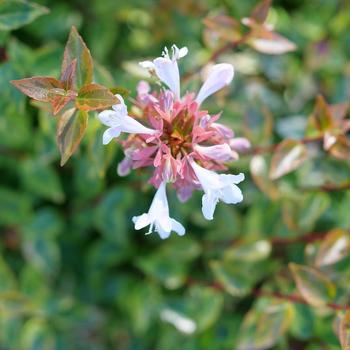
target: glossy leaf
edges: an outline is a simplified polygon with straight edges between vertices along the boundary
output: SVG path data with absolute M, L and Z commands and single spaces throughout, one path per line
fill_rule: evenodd
M 77 89 L 79 89 L 85 85 L 91 83 L 93 78 L 93 63 L 92 58 L 90 52 L 85 43 L 77 31 L 77 30 L 73 25 L 65 48 L 62 66 L 62 76 L 64 76 L 65 72 L 69 71 L 69 67 L 71 66 L 73 61 L 76 60 L 76 72 L 75 76 L 74 83 Z
M 78 111 L 73 108 L 66 111 L 60 118 L 58 123 L 57 134 L 57 141 L 61 155 L 61 166 L 63 166 L 71 156 L 75 152 L 81 141 L 87 127 L 88 115 L 85 111 Z
M 269 177 L 274 180 L 279 178 L 286 174 L 295 170 L 305 162 L 308 158 L 307 148 L 304 144 L 299 141 L 295 140 L 283 140 L 279 145 L 274 153 L 271 163 L 270 172 Z
M 18 80 L 12 80 L 11 82 L 15 87 L 28 96 L 36 100 L 43 102 L 49 102 L 49 94 L 52 89 L 63 89 L 63 84 L 55 78 L 49 77 L 36 76 L 36 77 L 27 78 Z
M 276 33 L 260 28 L 262 29 L 254 29 L 247 43 L 259 52 L 266 54 L 277 55 L 283 54 L 289 52 L 296 50 L 296 45 L 292 42 L 286 38 Z
M 242 269 L 241 267 L 237 265 L 237 262 L 232 261 L 213 261 L 209 264 L 216 280 L 223 286 L 226 291 L 232 295 L 237 297 L 241 297 L 247 294 L 250 290 L 254 281 L 253 276 L 247 272 L 246 268 Z
M 316 258 L 316 266 L 325 266 L 333 264 L 339 261 L 345 257 L 350 255 L 350 234 L 347 230 L 341 229 L 335 229 L 330 231 L 322 241 L 317 253 Z
M 306 301 L 311 305 L 316 307 L 325 305 L 335 297 L 336 292 L 336 288 L 335 286 L 326 275 L 312 267 L 304 266 L 291 263 L 289 266 L 298 289 L 301 294 Z
M 0 3 L 0 30 L 5 30 L 5 31 L 17 29 L 33 21 L 38 17 L 48 13 L 50 11 L 45 7 L 32 2 L 21 0 L 2 0 Z
M 80 110 L 88 111 L 106 108 L 118 103 L 118 99 L 105 87 L 98 84 L 93 83 L 85 86 L 79 90 L 78 96 L 76 99 L 76 107 Z
M 263 299 L 259 306 L 250 310 L 245 316 L 239 332 L 239 339 L 237 349 L 240 350 L 262 350 L 272 348 L 283 336 L 290 326 L 293 319 L 293 310 L 289 303 L 283 303 L 268 301 Z

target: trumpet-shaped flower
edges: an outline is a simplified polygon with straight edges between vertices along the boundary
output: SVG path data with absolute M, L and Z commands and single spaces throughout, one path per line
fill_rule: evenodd
M 202 167 L 192 160 L 189 161 L 205 193 L 202 198 L 202 210 L 204 217 L 208 220 L 212 220 L 216 205 L 220 200 L 228 204 L 237 204 L 243 200 L 243 195 L 237 184 L 244 180 L 244 174 L 242 173 L 236 175 L 218 174 L 215 172 Z
M 146 127 L 127 114 L 127 107 L 124 102 L 123 98 L 119 95 L 116 95 L 121 104 L 114 105 L 112 106 L 113 110 L 106 110 L 102 112 L 98 115 L 99 120 L 105 125 L 109 127 L 103 134 L 103 145 L 107 144 L 114 138 L 118 137 L 121 132 L 136 134 L 155 134 L 156 131 Z
M 152 168 L 152 175 L 149 182 L 158 189 L 148 212 L 133 218 L 137 230 L 150 225 L 149 233 L 156 230 L 162 238 L 168 237 L 173 230 L 182 236 L 185 232 L 184 226 L 168 216 L 169 212 L 165 184 L 170 183 L 175 190 L 180 201 L 184 202 L 190 198 L 193 191 L 203 189 L 205 193 L 203 197 L 203 214 L 207 219 L 212 220 L 216 204 L 220 200 L 226 203 L 239 203 L 243 198 L 242 193 L 236 185 L 244 179 L 243 174 L 236 175 L 220 175 L 215 172 L 227 170 L 226 162 L 238 159 L 238 153 L 249 147 L 249 141 L 243 138 L 236 138 L 231 128 L 218 122 L 221 113 L 212 115 L 201 107 L 202 102 L 209 96 L 228 85 L 233 80 L 234 70 L 231 64 L 223 63 L 212 66 L 198 94 L 188 92 L 181 97 L 179 66 L 178 61 L 188 53 L 186 46 L 180 49 L 173 44 L 171 53 L 165 48 L 160 58 L 139 63 L 143 67 L 149 69 L 165 86 L 159 91 L 153 91 L 147 82 L 141 81 L 137 88 L 137 96 L 130 116 L 124 102 L 119 95 L 120 103 L 111 110 L 100 113 L 99 118 L 108 127 L 103 138 L 103 143 L 107 143 L 122 132 L 129 133 L 128 137 L 118 140 L 124 149 L 125 157 L 118 167 L 118 175 L 125 176 L 133 169 Z
M 159 234 L 162 239 L 168 238 L 171 232 L 174 231 L 181 236 L 185 234 L 185 229 L 182 224 L 174 219 L 170 218 L 169 214 L 169 210 L 168 203 L 166 195 L 166 183 L 164 180 L 160 185 L 155 195 L 148 212 L 143 214 L 139 216 L 133 217 L 133 221 L 135 225 L 135 229 L 138 230 L 143 228 L 147 226 L 150 226 L 149 230 L 147 234 L 152 233 L 154 229 Z

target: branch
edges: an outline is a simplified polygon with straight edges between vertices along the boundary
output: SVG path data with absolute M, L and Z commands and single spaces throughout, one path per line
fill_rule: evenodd
M 310 304 L 305 301 L 302 297 L 296 294 L 283 294 L 277 291 L 274 292 L 264 291 L 258 288 L 256 288 L 251 290 L 250 295 L 258 297 L 269 297 L 292 302 L 293 303 L 305 304 L 310 306 Z M 221 291 L 226 291 L 223 285 L 216 281 L 212 283 L 207 284 L 193 279 L 192 278 L 188 278 L 185 285 L 201 285 L 205 284 L 208 286 Z M 335 311 L 346 311 L 350 310 L 350 305 L 341 305 L 334 303 L 327 303 L 326 306 L 331 309 Z

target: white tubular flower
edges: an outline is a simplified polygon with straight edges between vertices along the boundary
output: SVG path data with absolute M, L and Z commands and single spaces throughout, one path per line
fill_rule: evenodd
M 222 162 L 224 162 L 235 159 L 236 157 L 235 153 L 232 150 L 230 146 L 226 143 L 223 144 L 210 146 L 202 146 L 197 144 L 193 147 L 199 154 L 207 158 Z
M 196 98 L 196 100 L 199 105 L 209 96 L 231 83 L 234 75 L 234 69 L 232 65 L 225 63 L 220 63 L 222 64 L 217 64 L 212 67 L 206 80 L 202 86 Z
M 185 234 L 185 229 L 182 224 L 175 220 L 169 217 L 169 210 L 168 203 L 166 195 L 166 183 L 164 180 L 159 187 L 155 195 L 148 212 L 141 215 L 133 217 L 133 221 L 135 225 L 135 229 L 139 230 L 147 226 L 150 226 L 149 230 L 147 234 L 152 233 L 154 229 L 159 234 L 162 239 L 168 238 L 171 232 L 174 231 L 181 236 Z
M 121 132 L 139 134 L 153 134 L 157 133 L 157 131 L 146 127 L 132 117 L 128 116 L 127 112 L 127 108 L 121 95 L 116 95 L 120 103 L 112 106 L 112 110 L 106 110 L 99 113 L 98 117 L 101 122 L 105 125 L 109 127 L 103 134 L 103 144 L 105 145 L 109 143 L 112 139 L 118 137 Z
M 191 159 L 190 163 L 205 193 L 202 198 L 202 210 L 204 217 L 208 220 L 212 220 L 216 205 L 220 200 L 228 204 L 237 204 L 243 200 L 243 195 L 240 189 L 236 185 L 244 180 L 244 174 L 242 173 L 236 175 L 218 174 L 213 171 L 205 169 L 192 160 Z
M 170 88 L 171 91 L 173 92 L 176 99 L 180 99 L 180 80 L 179 71 L 178 67 L 177 60 L 187 55 L 188 51 L 187 46 L 180 49 L 174 44 L 172 47 L 172 56 L 170 57 L 166 46 L 162 54 L 163 57 L 159 57 L 152 61 L 148 61 L 140 62 L 140 65 L 144 68 L 151 70 L 154 70 L 159 79 Z

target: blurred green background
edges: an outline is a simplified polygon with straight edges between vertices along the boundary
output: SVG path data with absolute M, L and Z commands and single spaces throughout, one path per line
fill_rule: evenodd
M 135 96 L 135 88 L 143 73 L 137 66 L 138 61 L 158 56 L 165 45 L 189 46 L 189 55 L 179 62 L 181 73 L 189 72 L 204 64 L 220 43 L 210 36 L 202 22 L 206 16 L 222 13 L 237 19 L 247 16 L 256 4 L 255 0 L 128 0 L 67 0 L 35 1 L 51 10 L 18 30 L 0 30 L 0 350 L 101 349 L 213 350 L 304 349 L 340 349 L 337 330 L 343 312 L 325 307 L 315 307 L 314 296 L 339 305 L 349 305 L 350 289 L 350 260 L 348 252 L 334 263 L 319 267 L 329 280 L 315 282 L 307 275 L 311 305 L 258 294 L 257 290 L 297 295 L 298 291 L 288 267 L 290 262 L 312 267 L 319 258 L 323 234 L 333 230 L 333 237 L 348 237 L 350 225 L 350 194 L 346 191 L 322 191 L 322 186 L 328 182 L 341 185 L 349 181 L 349 161 L 337 159 L 325 153 L 317 143 L 309 149 L 308 158 L 297 170 L 276 181 L 271 181 L 266 174 L 272 154 L 245 155 L 231 166 L 232 172 L 245 172 L 247 180 L 241 186 L 246 199 L 238 206 L 218 205 L 214 222 L 204 221 L 201 212 L 201 193 L 197 193 L 185 204 L 179 203 L 173 191 L 168 191 L 171 216 L 178 219 L 187 227 L 186 237 L 173 236 L 162 242 L 156 233 L 145 237 L 141 231 L 134 231 L 131 217 L 146 211 L 155 192 L 147 183 L 148 173 L 134 172 L 126 178 L 119 178 L 115 168 L 124 155 L 116 143 L 102 146 L 103 128 L 96 118 L 90 118 L 88 131 L 78 152 L 61 169 L 55 138 L 56 119 L 49 113 L 38 109 L 22 94 L 9 84 L 9 80 L 36 75 L 59 76 L 64 45 L 72 25 L 76 26 L 90 49 L 95 63 L 95 81 L 110 87 L 124 86 Z M 235 64 L 236 74 L 230 90 L 209 99 L 205 106 L 213 113 L 223 111 L 222 121 L 233 127 L 237 136 L 247 136 L 255 149 L 277 143 L 287 138 L 302 139 L 317 94 L 322 93 L 330 104 L 350 101 L 350 2 L 346 0 L 275 0 L 267 21 L 298 46 L 295 52 L 277 56 L 263 55 L 244 45 L 221 55 L 218 60 Z M 199 76 L 195 76 L 181 88 L 196 90 L 200 85 Z

